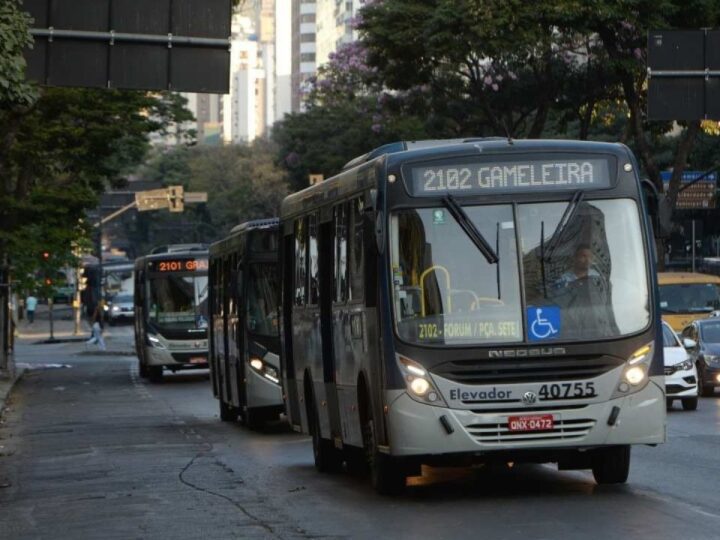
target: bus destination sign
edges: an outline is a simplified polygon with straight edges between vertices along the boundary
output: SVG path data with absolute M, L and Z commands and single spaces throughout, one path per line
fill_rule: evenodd
M 165 259 L 167 260 L 154 261 L 150 261 L 149 266 L 149 271 L 154 272 L 166 273 L 171 272 L 200 272 L 208 270 L 208 259 Z
M 611 186 L 609 160 L 605 158 L 595 159 L 574 158 L 570 159 L 561 158 L 552 160 L 540 160 L 442 163 L 412 167 L 410 191 L 413 196 L 436 196 L 450 193 L 454 195 L 474 195 L 542 191 L 552 191 L 607 188 Z

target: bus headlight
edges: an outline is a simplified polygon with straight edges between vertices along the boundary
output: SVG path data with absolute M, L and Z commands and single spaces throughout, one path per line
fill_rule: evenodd
M 632 385 L 636 386 L 642 383 L 645 379 L 646 375 L 645 371 L 642 366 L 632 366 L 625 370 L 624 376 L 625 380 Z
M 147 344 L 151 346 L 152 347 L 160 349 L 166 349 L 167 347 L 163 344 L 161 340 L 155 336 L 151 334 L 147 334 Z
M 430 376 L 424 368 L 419 364 L 405 357 L 397 355 L 397 359 L 406 384 L 407 392 L 410 397 L 419 402 L 437 406 L 446 406 L 445 401 L 435 387 Z
M 249 359 L 249 364 L 253 370 L 266 379 L 278 385 L 280 384 L 278 369 L 256 356 L 251 356 Z
M 654 354 L 654 343 L 650 342 L 636 350 L 627 360 L 623 373 L 622 379 L 613 397 L 617 397 L 630 392 L 639 390 L 647 383 L 649 367 Z

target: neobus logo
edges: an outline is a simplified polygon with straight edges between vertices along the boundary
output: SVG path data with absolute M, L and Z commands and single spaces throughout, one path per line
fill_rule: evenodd
M 489 351 L 489 358 L 512 358 L 525 357 L 548 356 L 565 355 L 567 350 L 563 347 L 540 347 L 542 348 L 520 349 L 496 350 Z

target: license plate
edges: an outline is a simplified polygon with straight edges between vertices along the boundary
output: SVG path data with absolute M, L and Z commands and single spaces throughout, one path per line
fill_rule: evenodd
M 508 419 L 508 427 L 510 432 L 537 431 L 546 431 L 554 429 L 554 420 L 553 415 L 529 415 L 527 416 L 510 416 Z
M 208 362 L 206 361 L 208 360 L 204 357 L 193 357 L 191 358 L 190 359 L 190 363 L 193 364 L 200 364 Z

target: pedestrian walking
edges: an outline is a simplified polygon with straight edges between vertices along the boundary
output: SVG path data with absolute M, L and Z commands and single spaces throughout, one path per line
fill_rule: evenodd
M 99 302 L 96 307 L 91 320 L 91 338 L 86 343 L 86 347 L 87 347 L 96 343 L 101 350 L 106 350 L 106 345 L 102 335 L 103 331 L 103 307 L 102 302 Z
M 38 300 L 31 292 L 27 297 L 25 301 L 26 313 L 29 324 L 33 324 L 34 320 L 35 311 L 37 306 Z

